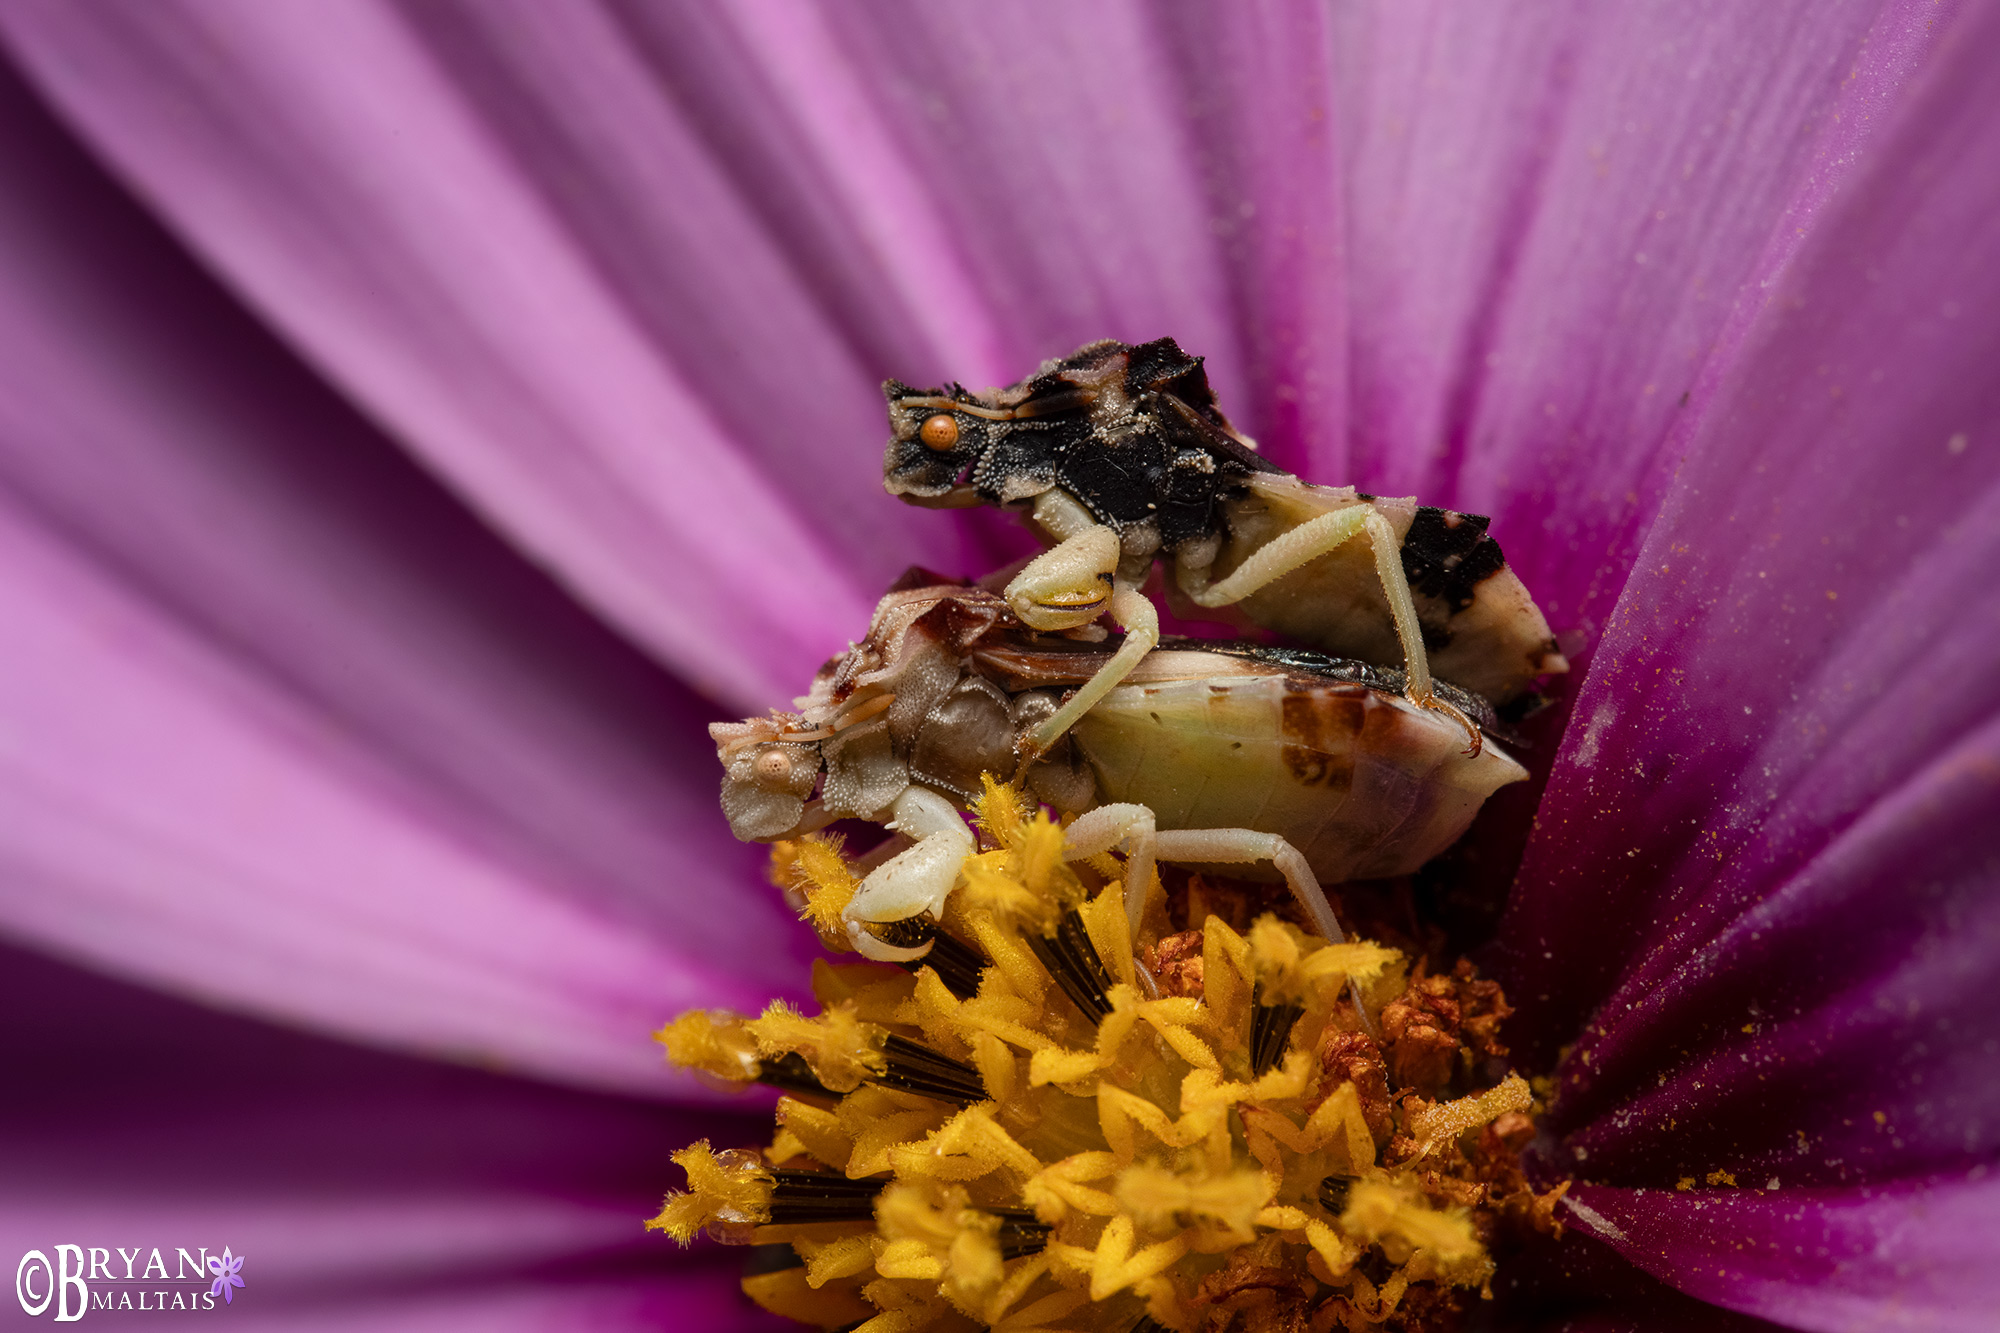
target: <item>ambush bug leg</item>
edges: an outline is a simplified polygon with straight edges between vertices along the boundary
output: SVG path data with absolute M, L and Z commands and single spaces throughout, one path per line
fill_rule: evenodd
M 1444 713 L 1458 722 L 1467 732 L 1468 744 L 1461 754 L 1467 758 L 1475 758 L 1481 753 L 1483 746 L 1483 736 L 1478 727 L 1463 711 L 1443 699 L 1433 695 L 1422 698 L 1412 698 L 1412 702 L 1427 709 Z
M 1245 829 L 1172 830 L 1155 835 L 1154 852 L 1159 859 L 1181 862 L 1239 862 L 1271 861 L 1325 939 L 1332 943 L 1344 943 L 1344 935 L 1324 893 L 1303 855 L 1286 838 Z M 1350 979 L 1349 990 L 1359 1023 L 1370 1037 L 1380 1036 L 1368 1012 L 1358 984 Z
M 1402 561 L 1401 548 L 1386 520 L 1371 507 L 1364 507 L 1376 566 L 1405 656 L 1406 684 L 1405 697 L 1420 707 L 1448 714 L 1464 727 L 1468 736 L 1467 757 L 1477 757 L 1484 743 L 1479 728 L 1460 710 L 1435 696 L 1413 597 Z
M 1124 680 L 1160 639 L 1156 608 L 1132 585 L 1117 579 L 1116 572 L 1124 552 L 1118 535 L 1095 520 L 1081 503 L 1058 489 L 1036 498 L 1034 519 L 1060 543 L 1028 564 L 1007 586 L 1004 596 L 1017 616 L 1033 630 L 1057 631 L 1085 626 L 1106 610 L 1128 635 L 1122 647 L 1067 703 L 1028 738 L 1024 760 L 1030 761 L 1057 742 L 1095 703 Z
M 905 920 L 925 913 L 938 914 L 956 881 L 961 863 L 977 849 L 971 833 L 948 799 L 914 784 L 895 799 L 889 829 L 915 839 L 915 843 L 867 874 L 843 913 L 850 942 L 864 956 L 877 961 L 908 962 L 925 956 L 932 946 L 929 942 L 913 948 L 899 948 L 878 938 L 868 926 Z
M 1122 803 L 1099 806 L 1078 817 L 1065 831 L 1065 860 L 1078 860 L 1109 851 L 1124 843 L 1128 849 L 1127 911 L 1136 926 L 1155 861 L 1206 863 L 1249 863 L 1267 860 L 1274 865 L 1324 938 L 1338 944 L 1346 939 L 1325 895 L 1303 855 L 1284 837 L 1247 829 L 1204 829 L 1157 831 L 1155 813 L 1144 804 Z
M 1029 760 L 1047 750 L 1108 693 L 1124 681 L 1144 657 L 1158 645 L 1160 635 L 1157 613 L 1150 600 L 1131 585 L 1119 584 L 1114 588 L 1110 605 L 1112 618 L 1126 629 L 1126 639 L 1108 663 L 1080 687 L 1071 698 L 1028 737 Z
M 1088 508 L 1071 494 L 1059 488 L 1053 488 L 1037 496 L 1031 514 L 1034 521 L 1058 543 L 1065 541 L 1089 529 L 1102 526 Z
M 1072 629 L 1089 623 L 1106 610 L 1112 592 L 1119 551 L 1118 538 L 1109 528 L 1094 526 L 1074 535 L 1029 562 L 1008 584 L 1004 595 L 1012 610 L 1028 627 L 1046 632 Z
M 1268 860 L 1277 869 L 1322 936 L 1331 943 L 1344 943 L 1345 936 L 1320 885 L 1303 855 L 1285 838 L 1248 829 L 1206 829 L 1157 831 L 1154 812 L 1144 805 L 1123 803 L 1097 807 L 1076 819 L 1066 830 L 1065 860 L 1076 860 L 1107 851 L 1123 842 L 1129 850 L 1126 903 L 1135 938 L 1144 909 L 1144 897 L 1156 860 L 1184 863 L 1248 863 Z M 1349 983 L 1359 1021 L 1371 1036 L 1377 1036 L 1357 984 Z
M 1332 943 L 1344 942 L 1344 934 L 1319 883 L 1302 854 L 1284 837 L 1245 829 L 1191 829 L 1155 833 L 1153 851 L 1156 858 L 1176 862 L 1213 863 L 1249 863 L 1268 860 L 1277 869 L 1322 936 Z
M 1134 938 L 1137 936 L 1154 867 L 1157 835 L 1154 812 L 1147 806 L 1130 803 L 1116 803 L 1097 806 L 1076 818 L 1065 830 L 1065 861 L 1079 860 L 1110 851 L 1123 841 L 1128 849 L 1125 903 Z
M 1468 732 L 1468 756 L 1477 756 L 1483 743 L 1480 731 L 1461 711 L 1435 697 L 1414 600 L 1403 565 L 1401 548 L 1391 524 L 1372 505 L 1362 503 L 1321 515 L 1281 535 L 1256 551 L 1225 579 L 1209 585 L 1205 580 L 1205 567 L 1184 564 L 1179 573 L 1182 588 L 1195 603 L 1209 609 L 1235 603 L 1365 532 L 1370 542 L 1376 568 L 1405 658 L 1406 698 L 1419 707 L 1450 713 Z
M 1234 604 L 1318 557 L 1332 551 L 1370 527 L 1368 520 L 1374 517 L 1387 532 L 1391 553 L 1397 556 L 1397 579 L 1401 579 L 1399 548 L 1385 520 L 1365 503 L 1325 513 L 1279 536 L 1257 549 L 1227 577 L 1211 585 L 1205 579 L 1206 567 L 1183 562 L 1179 571 L 1182 588 L 1196 604 L 1210 609 Z M 1388 595 L 1394 612 L 1396 599 L 1393 591 Z M 1409 593 L 1404 583 L 1404 599 L 1409 602 Z M 1401 620 L 1397 622 L 1399 636 L 1403 630 Z M 1411 619 L 1414 626 L 1414 606 L 1411 602 Z M 1378 571 L 1382 570 L 1378 545 Z M 1383 571 L 1385 586 L 1389 576 Z

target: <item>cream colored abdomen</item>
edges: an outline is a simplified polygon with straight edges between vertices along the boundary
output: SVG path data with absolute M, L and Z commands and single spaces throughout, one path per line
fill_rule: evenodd
M 1457 840 L 1492 790 L 1527 776 L 1521 766 L 1489 741 L 1477 758 L 1464 758 L 1465 732 L 1455 721 L 1362 686 L 1273 675 L 1225 680 L 1194 680 L 1118 687 L 1078 723 L 1073 734 L 1098 776 L 1101 799 L 1149 805 L 1163 829 L 1245 827 L 1282 836 L 1299 848 L 1323 882 L 1407 874 Z

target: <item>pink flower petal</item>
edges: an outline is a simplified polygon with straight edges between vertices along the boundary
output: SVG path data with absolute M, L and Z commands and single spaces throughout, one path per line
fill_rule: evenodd
M 1656 1183 L 1725 1168 L 1762 1181 L 1775 1176 L 1786 1185 L 1830 1185 L 1975 1166 L 2000 1147 L 1987 1114 L 2000 1087 L 1991 1057 L 2000 1044 L 2000 904 L 1992 901 L 1992 836 L 1981 834 L 1995 802 L 1990 768 L 2000 750 L 2000 723 L 1989 722 L 1978 736 L 1927 764 L 1845 829 L 1765 901 L 1741 914 L 1704 948 L 1661 950 L 1624 989 L 1623 996 L 1642 996 L 1585 1041 L 1590 1063 L 1557 1119 L 1588 1178 L 1613 1183 Z
M 1743 1189 L 1621 1190 L 1584 1186 L 1572 1192 L 1566 1224 L 1611 1246 L 1641 1268 L 1706 1301 L 1810 1331 L 1881 1327 L 1887 1315 L 1898 1326 L 1970 1333 L 1990 1328 L 1993 1310 L 2000 1307 L 2000 1270 L 1994 1266 L 1992 1237 L 2000 1226 L 2000 1190 L 1991 1179 L 1909 1183 L 1883 1191 L 1762 1189 L 1747 1180 Z
M 9 83 L 1 145 L 0 320 L 0 593 L 6 726 L 0 771 L 11 816 L 0 822 L 0 929 L 108 968 L 338 1032 L 658 1092 L 671 1088 L 647 1031 L 683 1007 L 758 1004 L 771 989 L 798 983 L 790 950 L 807 944 L 719 820 L 702 707 L 483 529 L 218 295 Z
M 1328 453 L 1324 469 L 1374 490 L 1495 515 L 1494 531 L 1559 630 L 1593 638 L 1680 454 L 1683 426 L 1703 413 L 1715 364 L 1729 364 L 1735 323 L 1763 306 L 1768 282 L 1867 142 L 1945 20 L 1935 4 L 1794 3 L 1651 10 L 1632 6 L 1359 6 L 1343 9 L 1336 37 L 1351 224 L 1348 242 L 1353 349 L 1352 457 Z
M 767 1117 L 692 1112 L 388 1055 L 227 1016 L 0 947 L 0 997 L 10 1018 L 0 1036 L 10 1093 L 0 1111 L 0 1171 L 9 1183 L 0 1207 L 0 1246 L 11 1257 L 68 1244 L 103 1250 L 91 1296 L 208 1292 L 215 1275 L 189 1268 L 228 1250 L 242 1286 L 231 1290 L 230 1318 L 266 1328 L 659 1328 L 676 1316 L 706 1328 L 772 1328 L 736 1287 L 740 1253 L 705 1244 L 687 1252 L 639 1224 L 681 1180 L 666 1153 L 701 1136 L 732 1147 L 768 1133 Z M 141 1279 L 156 1246 L 169 1282 L 128 1281 L 120 1248 L 137 1251 L 131 1272 Z
M 29 1 L 5 12 L 11 41 L 50 94 L 203 253 L 342 385 L 522 542 L 706 690 L 758 706 L 794 692 L 819 655 L 855 631 L 870 595 L 910 558 L 975 570 L 1001 547 L 974 524 L 882 505 L 873 470 L 883 433 L 877 378 L 1006 380 L 1092 337 L 1172 334 L 1210 355 L 1235 412 L 1282 449 L 1339 429 L 1338 203 L 1326 106 L 1326 39 L 1315 13 L 1277 7 L 1251 27 L 1153 19 L 1137 6 L 1081 10 L 1059 31 L 1032 10 L 787 10 L 758 5 L 672 15 L 504 7 L 302 10 L 215 1 L 89 15 Z
M 1330 16 L 1322 9 L 1276 2 L 1226 6 L 1153 6 L 1161 57 L 1179 80 L 1189 150 L 1202 171 L 1208 221 L 1225 268 L 1242 379 L 1225 401 L 1227 411 L 1279 463 L 1331 480 L 1346 479 L 1330 466 L 1347 434 L 1348 310 L 1342 227 L 1347 206 Z
M 663 1089 L 648 1026 L 681 1009 L 711 1004 L 756 1005 L 768 952 L 694 948 L 695 933 L 744 938 L 729 863 L 688 857 L 676 878 L 689 918 L 679 939 L 581 903 L 498 847 L 469 843 L 364 748 L 346 726 L 213 651 L 9 514 L 0 519 L 0 608 L 14 645 L 1 672 L 13 711 L 0 780 L 11 813 L 0 843 L 9 889 L 0 907 L 7 931 L 124 974 L 333 1031 L 589 1080 Z M 701 917 L 720 891 L 733 905 L 727 920 Z
M 1587 1178 L 1658 1186 L 1708 1167 L 1826 1186 L 1969 1169 L 2000 1151 L 1989 1109 L 2000 1089 L 1990 1051 L 2000 1039 L 2000 918 L 1992 899 L 2000 786 L 2000 624 L 1991 616 L 1993 571 L 2000 562 L 2000 260 L 1985 239 L 2000 205 L 2000 120 L 1988 71 L 2000 50 L 2000 15 L 1986 13 L 1955 36 L 1791 262 L 1690 449 L 1578 697 L 1502 936 L 1502 961 L 1538 1061 L 1580 1032 L 1555 1113 Z
M 1281 456 L 1298 456 L 1309 438 L 1341 430 L 1344 360 L 1339 282 L 1339 198 L 1324 16 L 1298 6 L 1244 5 L 1223 15 L 1113 3 L 1069 10 L 1057 24 L 1037 5 L 901 5 L 836 8 L 839 55 L 861 71 L 893 126 L 908 170 L 926 186 L 947 238 L 998 320 L 1000 360 L 969 369 L 939 367 L 957 379 L 1015 378 L 1038 360 L 1104 335 L 1136 340 L 1171 334 L 1211 360 L 1211 372 L 1232 416 Z
M 570 14 L 555 78 L 613 100 L 570 134 L 617 123 L 624 141 L 592 147 L 606 162 L 646 155 L 644 183 L 653 254 L 672 258 L 646 277 L 693 284 L 639 310 L 645 296 L 572 231 L 498 128 L 484 123 L 411 26 L 380 5 L 298 10 L 253 3 L 186 3 L 97 14 L 18 5 L 3 16 L 9 35 L 52 93 L 222 272 L 334 378 L 523 544 L 701 688 L 740 707 L 762 707 L 796 693 L 815 665 L 865 620 L 877 588 L 903 561 L 886 539 L 919 517 L 882 504 L 872 475 L 800 446 L 832 431 L 866 429 L 864 455 L 880 448 L 880 411 L 869 385 L 879 372 L 856 365 L 740 210 L 624 49 L 603 41 L 589 12 Z M 730 429 L 748 419 L 780 458 L 762 468 Z M 871 577 L 856 578 L 856 544 L 873 541 Z M 868 520 L 839 518 L 863 497 L 873 502 Z M 573 154 L 560 143 L 550 169 L 570 173 Z M 704 359 L 677 364 L 673 346 L 702 348 Z
M 973 567 L 997 549 L 990 525 L 880 509 L 871 482 L 881 416 L 865 386 L 878 375 L 1001 381 L 1090 337 L 1172 334 L 1210 355 L 1229 410 L 1307 473 L 1488 511 L 1560 625 L 1592 631 L 1671 468 L 1673 430 L 1705 404 L 1709 365 L 1926 51 L 1940 20 L 1934 5 L 1727 8 L 1703 17 L 1584 8 L 1452 17 L 1410 5 L 1325 20 L 1295 6 L 1204 16 L 1097 5 L 1052 26 L 1038 9 L 933 6 L 550 13 L 535 5 L 304 12 L 209 0 L 107 12 L 18 0 L 8 28 L 45 87 L 262 309 L 499 521 L 706 689 L 742 703 L 782 698 L 887 575 L 920 549 L 932 565 Z M 1345 448 L 1351 310 L 1355 446 Z

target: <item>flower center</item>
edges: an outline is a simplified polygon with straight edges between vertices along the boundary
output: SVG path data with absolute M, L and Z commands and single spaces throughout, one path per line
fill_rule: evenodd
M 1134 939 L 1114 857 L 1065 866 L 1060 825 L 990 780 L 977 811 L 984 850 L 966 859 L 928 958 L 905 966 L 815 962 L 816 1016 L 777 1002 L 754 1020 L 710 1011 L 686 1014 L 659 1033 L 671 1059 L 715 1079 L 778 1086 L 777 1133 L 766 1148 L 717 1152 L 703 1141 L 674 1155 L 690 1181 L 649 1224 L 687 1243 L 698 1233 L 753 1246 L 744 1288 L 765 1307 L 826 1329 L 857 1325 L 873 1333 L 968 1326 L 1129 1330 L 1450 1326 L 1491 1282 L 1493 1239 L 1515 1226 L 1551 1230 L 1563 1186 L 1535 1195 L 1517 1165 L 1539 1103 L 1494 1038 L 1507 1002 L 1466 963 L 1442 973 L 1378 943 L 1327 943 L 1282 916 L 1265 886 L 1195 877 L 1154 884 Z M 829 943 L 855 877 L 831 839 L 780 845 L 773 860 Z

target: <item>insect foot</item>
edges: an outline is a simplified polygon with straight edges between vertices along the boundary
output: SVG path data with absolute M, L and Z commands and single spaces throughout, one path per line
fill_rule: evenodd
M 1467 734 L 1467 745 L 1460 753 L 1467 758 L 1479 757 L 1484 745 L 1483 736 L 1478 726 L 1462 711 L 1432 692 L 1411 700 L 1419 707 L 1444 714 L 1459 724 Z

